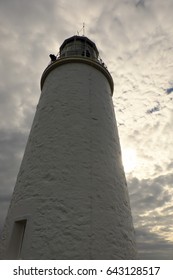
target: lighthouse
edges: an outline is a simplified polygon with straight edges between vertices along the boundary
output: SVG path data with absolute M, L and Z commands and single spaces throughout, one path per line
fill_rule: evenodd
M 41 78 L 41 94 L 19 172 L 4 227 L 0 244 L 1 259 L 38 259 L 78 260 L 136 259 L 135 239 L 127 186 L 121 158 L 121 151 L 112 98 L 114 86 L 113 80 L 108 70 L 100 57 L 95 43 L 85 36 L 72 36 L 64 41 L 60 47 L 58 56 L 51 55 L 51 62 L 44 71 Z

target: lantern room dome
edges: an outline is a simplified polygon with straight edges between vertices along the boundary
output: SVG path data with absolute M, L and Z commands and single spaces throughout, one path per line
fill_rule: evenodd
M 76 35 L 69 38 L 64 41 L 60 48 L 60 58 L 64 57 L 73 56 L 82 56 L 97 60 L 99 55 L 98 49 L 97 48 L 94 42 L 91 41 L 91 40 L 84 36 L 78 36 Z

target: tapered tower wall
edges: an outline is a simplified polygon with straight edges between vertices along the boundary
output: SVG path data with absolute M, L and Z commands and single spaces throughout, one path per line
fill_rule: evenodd
M 42 91 L 16 184 L 5 225 L 1 245 L 2 258 L 41 259 L 134 259 L 136 255 L 134 236 L 127 186 L 121 159 L 121 153 L 119 140 L 112 99 L 113 84 L 109 72 L 98 62 L 86 57 L 61 58 L 50 65 L 43 74 L 41 83 Z M 18 233 L 23 226 L 19 248 L 15 249 L 13 238 L 20 238 Z

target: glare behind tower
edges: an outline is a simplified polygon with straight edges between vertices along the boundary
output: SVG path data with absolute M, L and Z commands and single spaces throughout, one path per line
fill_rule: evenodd
M 43 73 L 41 80 L 41 95 L 18 176 L 4 228 L 3 235 L 0 245 L 1 258 L 22 259 L 134 259 L 136 255 L 133 227 L 127 186 L 121 159 L 121 153 L 119 139 L 112 100 L 113 88 L 113 81 L 111 76 L 104 64 L 100 59 L 96 45 L 85 36 L 74 36 L 65 40 L 60 49 L 59 57 L 52 56 L 52 61 Z

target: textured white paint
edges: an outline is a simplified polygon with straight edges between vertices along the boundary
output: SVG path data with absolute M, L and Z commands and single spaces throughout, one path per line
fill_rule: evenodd
M 25 259 L 134 259 L 136 255 L 134 236 L 127 186 L 121 160 L 121 156 L 119 140 L 112 101 L 110 85 L 105 75 L 100 71 L 91 65 L 78 62 L 73 62 L 59 65 L 51 71 L 45 79 L 40 99 L 20 170 L 4 229 L 1 244 L 1 258 L 10 258 L 8 247 L 10 240 L 14 221 L 20 219 L 28 219 L 20 258 Z

